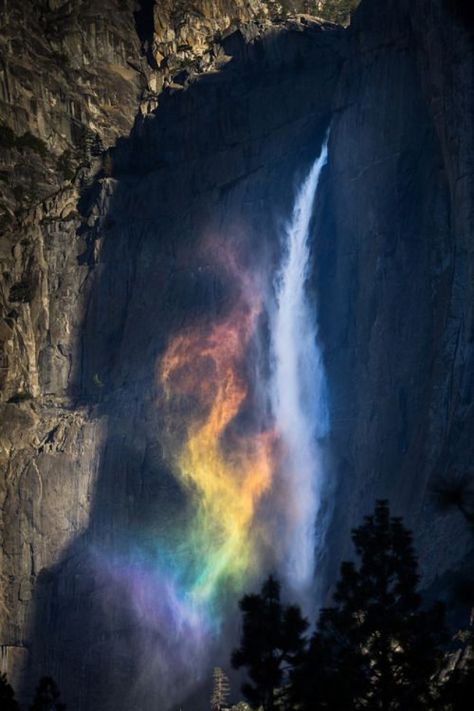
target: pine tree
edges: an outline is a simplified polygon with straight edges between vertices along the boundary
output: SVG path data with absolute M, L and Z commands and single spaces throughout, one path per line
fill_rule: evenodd
M 50 677 L 47 676 L 40 679 L 30 711 L 65 711 L 66 706 L 60 702 L 60 692 L 54 680 Z
M 350 21 L 351 12 L 358 6 L 360 0 L 316 0 L 315 5 L 315 14 L 319 15 L 322 19 L 326 19 L 333 22 L 343 25 L 347 25 Z
M 363 709 L 369 711 L 414 711 L 433 707 L 433 693 L 431 679 L 442 659 L 440 647 L 445 638 L 444 610 L 438 604 L 429 610 L 421 610 L 421 599 L 417 591 L 418 578 L 417 563 L 410 533 L 398 518 L 391 518 L 387 502 L 378 502 L 374 515 L 366 518 L 362 526 L 353 531 L 352 537 L 360 563 L 357 567 L 352 561 L 343 563 L 334 598 L 335 605 L 321 612 L 317 630 L 311 641 L 308 655 L 302 668 L 293 673 L 293 695 L 304 711 L 319 709 Z
M 289 670 L 301 660 L 305 647 L 305 635 L 308 625 L 297 606 L 286 606 L 280 602 L 280 585 L 271 575 L 264 583 L 259 594 L 245 595 L 240 602 L 240 608 L 243 614 L 241 645 L 232 655 L 232 663 L 235 668 L 247 667 L 247 672 L 251 683 L 247 683 L 242 686 L 244 696 L 252 706 L 261 707 L 266 711 L 273 711 L 277 708 L 279 691 L 286 684 Z
M 215 667 L 213 674 L 213 690 L 211 698 L 211 711 L 222 711 L 226 706 L 230 690 L 230 686 L 228 678 L 224 672 L 220 667 Z
M 459 646 L 455 654 L 456 658 L 456 662 L 454 667 L 444 680 L 440 687 L 440 707 L 449 711 L 470 711 L 473 705 L 474 693 L 474 616 L 471 614 L 469 629 L 460 631 L 456 634 L 454 640 L 458 642 Z
M 3 711 L 19 711 L 19 706 L 15 699 L 15 694 L 13 689 L 8 682 L 6 674 L 0 674 L 0 709 Z

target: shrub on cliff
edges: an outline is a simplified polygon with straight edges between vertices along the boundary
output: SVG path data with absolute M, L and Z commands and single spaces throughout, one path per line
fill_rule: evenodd
M 358 5 L 361 0 L 317 0 L 311 4 L 316 5 L 315 13 L 323 19 L 345 26 L 349 24 L 351 14 Z
M 55 681 L 50 677 L 46 676 L 40 679 L 30 711 L 65 711 L 66 707 L 60 700 L 60 693 Z
M 19 706 L 15 699 L 15 694 L 13 689 L 8 682 L 6 674 L 0 674 L 0 709 L 3 711 L 19 711 Z
M 0 147 L 2 148 L 9 149 L 16 148 L 20 150 L 28 148 L 36 152 L 44 158 L 47 154 L 47 145 L 43 140 L 35 136 L 28 131 L 18 137 L 11 128 L 4 124 L 0 124 Z

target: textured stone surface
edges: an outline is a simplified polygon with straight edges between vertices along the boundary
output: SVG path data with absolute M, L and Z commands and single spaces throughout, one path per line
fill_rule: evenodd
M 0 352 L 1 416 L 0 455 L 2 474 L 0 485 L 1 510 L 2 630 L 2 668 L 7 669 L 17 687 L 24 662 L 34 587 L 40 573 L 54 564 L 66 544 L 87 525 L 97 461 L 96 444 L 100 442 L 101 423 L 89 409 L 71 399 L 71 380 L 78 363 L 78 331 L 82 322 L 89 267 L 80 257 L 86 244 L 81 235 L 80 193 L 102 166 L 101 151 L 131 130 L 144 84 L 140 43 L 135 31 L 134 3 L 108 3 L 8 2 L 1 3 L 0 92 L 2 127 L 0 206 L 2 212 L 0 242 L 2 273 L 0 280 Z
M 16 683 L 24 671 L 26 697 L 40 673 L 51 673 L 58 679 L 70 709 L 157 708 L 153 677 L 128 697 L 127 675 L 144 666 L 139 642 L 123 608 L 114 605 L 90 553 L 98 544 L 112 551 L 125 539 L 160 535 L 167 518 L 179 514 L 162 464 L 154 386 L 154 365 L 170 331 L 223 304 L 223 288 L 192 249 L 204 233 L 244 238 L 254 246 L 255 261 L 274 254 L 280 221 L 289 211 L 295 184 L 312 161 L 331 120 L 330 161 L 321 186 L 319 214 L 315 222 L 315 283 L 321 314 L 321 332 L 331 391 L 332 430 L 330 452 L 335 520 L 328 553 L 329 581 L 347 545 L 348 531 L 372 505 L 376 496 L 387 496 L 415 529 L 426 585 L 459 564 L 470 543 L 462 519 L 433 509 L 429 485 L 438 474 L 469 470 L 473 435 L 473 211 L 472 38 L 442 0 L 389 1 L 381 14 L 377 0 L 364 0 L 348 32 L 322 27 L 306 15 L 276 23 L 261 2 L 215 2 L 142 4 L 141 11 L 132 1 L 22 3 L 3 1 L 0 77 L 2 119 L 15 133 L 3 140 L 0 161 L 3 220 L 0 238 L 1 448 L 1 663 Z M 18 140 L 28 131 L 44 144 Z
M 137 36 L 133 3 L 108 4 L 78 3 L 26 3 L 23 12 L 5 3 L 3 122 L 13 131 L 2 143 L 2 205 L 10 218 L 2 226 L 2 372 L 1 492 L 2 522 L 2 665 L 18 689 L 24 675 L 26 699 L 40 674 L 54 673 L 71 708 L 117 708 L 118 699 L 125 702 L 123 643 L 124 616 L 120 609 L 104 618 L 102 586 L 89 555 L 94 542 L 132 536 L 137 520 L 145 520 L 149 536 L 170 512 L 160 480 L 157 414 L 149 401 L 155 358 L 171 326 L 177 326 L 197 294 L 204 301 L 209 288 L 192 263 L 177 273 L 173 246 L 179 238 L 188 248 L 210 214 L 217 225 L 232 204 L 245 196 L 250 208 L 234 218 L 266 219 L 260 207 L 292 182 L 295 165 L 307 162 L 304 145 L 316 146 L 337 75 L 336 56 L 325 38 L 312 45 L 320 27 L 308 19 L 272 29 L 269 18 L 234 29 L 250 15 L 214 19 L 210 32 L 229 30 L 219 46 L 223 68 L 184 90 L 167 68 L 153 69 L 146 59 L 146 38 Z M 132 139 L 119 141 L 113 152 L 102 152 L 129 131 L 139 117 Z M 184 228 L 181 220 L 183 199 L 192 206 Z M 150 202 L 150 185 L 142 180 L 143 173 L 149 173 L 156 201 Z M 314 85 L 313 62 L 321 63 L 320 80 Z M 146 709 L 149 686 L 135 703 Z M 156 105 L 158 92 L 160 105 L 156 115 L 143 116 Z M 41 141 L 21 142 L 26 131 Z M 107 693 L 105 678 L 117 689 L 113 696 Z M 268 35 L 264 45 L 251 45 L 254 39 Z M 295 85 L 293 67 L 304 69 Z M 32 108 L 51 104 L 41 115 Z M 40 81 L 31 80 L 34 63 Z M 151 91 L 152 76 L 162 77 Z M 193 71 L 194 80 L 206 66 Z
M 318 24 L 297 22 L 274 30 L 253 45 L 238 31 L 228 36 L 224 49 L 234 58 L 218 72 L 203 76 L 184 91 L 172 89 L 162 95 L 156 112 L 139 121 L 131 137 L 112 153 L 114 175 L 101 179 L 88 204 L 88 263 L 94 265 L 90 278 L 88 307 L 82 327 L 81 367 L 72 386 L 108 420 L 88 529 L 70 545 L 37 593 L 36 630 L 32 638 L 30 675 L 34 680 L 45 663 L 53 667 L 63 689 L 80 689 L 83 697 L 67 697 L 80 708 L 114 709 L 124 698 L 134 708 L 168 707 L 153 669 L 154 660 L 143 652 L 152 647 L 153 630 L 146 630 L 146 621 L 131 630 L 128 611 L 100 579 L 93 556 L 98 549 L 109 559 L 139 546 L 146 551 L 147 541 L 164 534 L 169 517 L 180 515 L 181 505 L 161 459 L 159 412 L 156 407 L 155 364 L 170 332 L 204 314 L 225 308 L 225 289 L 194 248 L 204 234 L 245 239 L 253 246 L 254 259 L 258 261 L 275 239 L 277 223 L 291 208 L 295 172 L 306 168 L 318 149 L 327 121 L 340 61 L 334 46 L 338 31 L 322 32 Z M 172 702 L 190 690 L 189 679 L 178 679 L 172 671 Z M 137 688 L 129 689 L 128 675 L 143 677 L 144 671 L 150 674 Z M 50 620 L 47 633 L 55 643 L 44 648 L 45 620 Z M 317 81 L 312 70 L 318 65 Z M 92 681 L 107 678 L 107 684 Z
M 436 478 L 454 476 L 456 472 L 472 472 L 470 449 L 474 430 L 472 336 L 472 247 L 474 130 L 471 106 L 474 99 L 472 38 L 466 26 L 456 20 L 442 2 L 387 3 L 382 17 L 370 2 L 361 5 L 350 32 L 350 58 L 339 80 L 338 103 L 344 109 L 334 117 L 330 146 L 330 162 L 325 188 L 318 262 L 323 337 L 333 401 L 333 447 L 339 492 L 335 501 L 346 501 L 349 509 L 337 511 L 333 542 L 341 532 L 347 547 L 347 525 L 356 525 L 363 512 L 371 508 L 375 497 L 388 497 L 416 532 L 425 584 L 430 584 L 448 567 L 460 562 L 472 542 L 461 515 L 444 515 L 433 506 L 431 488 Z

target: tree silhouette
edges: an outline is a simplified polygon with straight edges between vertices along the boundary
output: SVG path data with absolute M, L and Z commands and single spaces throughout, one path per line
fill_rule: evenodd
M 463 517 L 472 534 L 474 534 L 474 477 L 472 471 L 466 471 L 460 472 L 455 470 L 437 477 L 431 486 L 431 495 L 434 502 L 441 511 L 458 511 Z M 474 575 L 471 568 L 465 567 L 452 577 L 454 595 L 457 603 L 471 609 L 474 603 Z
M 215 667 L 213 674 L 213 690 L 211 698 L 211 711 L 222 711 L 226 706 L 226 705 L 230 691 L 230 686 L 228 678 L 224 672 L 220 667 Z
M 15 699 L 15 694 L 13 689 L 8 682 L 6 674 L 0 674 L 0 709 L 3 711 L 19 711 L 19 706 Z
M 315 6 L 313 11 L 321 17 L 340 24 L 346 25 L 350 20 L 351 13 L 358 5 L 361 0 L 316 0 L 316 2 L 307 2 L 308 10 L 311 10 L 311 5 Z
M 470 624 L 468 630 L 463 630 L 457 633 L 454 639 L 460 641 L 460 646 L 454 655 L 455 659 L 454 667 L 448 675 L 441 687 L 440 699 L 442 708 L 451 711 L 471 711 L 474 697 L 474 616 L 471 616 Z
M 450 676 L 441 692 L 442 708 L 452 711 L 471 711 L 474 697 L 474 662 L 471 657 L 464 668 L 456 668 Z
M 301 660 L 305 647 L 305 635 L 308 625 L 297 606 L 282 604 L 280 598 L 280 585 L 271 575 L 264 583 L 259 594 L 244 595 L 239 605 L 243 615 L 242 626 L 241 646 L 233 652 L 232 663 L 235 668 L 247 667 L 247 672 L 251 682 L 242 685 L 242 692 L 252 706 L 261 707 L 266 711 L 273 711 L 277 706 L 277 692 L 287 683 L 289 670 Z
M 362 709 L 370 711 L 414 711 L 433 707 L 434 701 L 431 679 L 439 667 L 442 656 L 440 645 L 445 640 L 444 613 L 442 606 L 436 604 L 431 610 L 423 610 L 417 588 L 418 581 L 417 562 L 410 533 L 398 518 L 391 518 L 387 502 L 379 500 L 373 516 L 366 517 L 363 525 L 353 531 L 352 537 L 360 563 L 357 567 L 352 561 L 343 563 L 334 598 L 335 606 L 321 611 L 318 627 L 311 640 L 309 651 L 303 666 L 293 672 L 293 696 L 303 711 L 319 709 Z
M 40 679 L 30 711 L 65 711 L 66 707 L 63 703 L 60 702 L 60 692 L 52 677 L 46 676 Z
M 438 477 L 433 484 L 431 488 L 432 497 L 440 509 L 446 511 L 452 509 L 457 509 L 464 517 L 467 523 L 472 526 L 474 531 L 474 478 L 471 473 L 453 471 L 447 476 Z

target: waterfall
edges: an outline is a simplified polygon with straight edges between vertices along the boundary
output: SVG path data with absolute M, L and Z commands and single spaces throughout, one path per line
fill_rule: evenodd
M 310 225 L 321 172 L 327 161 L 328 143 L 327 138 L 319 155 L 297 193 L 291 218 L 285 228 L 282 265 L 275 281 L 275 307 L 272 326 L 272 408 L 283 451 L 280 479 L 282 494 L 285 498 L 285 513 L 281 539 L 286 547 L 282 552 L 281 575 L 292 588 L 301 592 L 308 590 L 313 580 L 315 559 L 321 544 L 323 532 L 315 529 L 321 506 L 324 478 L 319 440 L 328 430 L 328 418 L 325 379 L 321 354 L 318 343 L 317 316 L 314 299 L 310 299 L 308 280 L 310 264 Z

